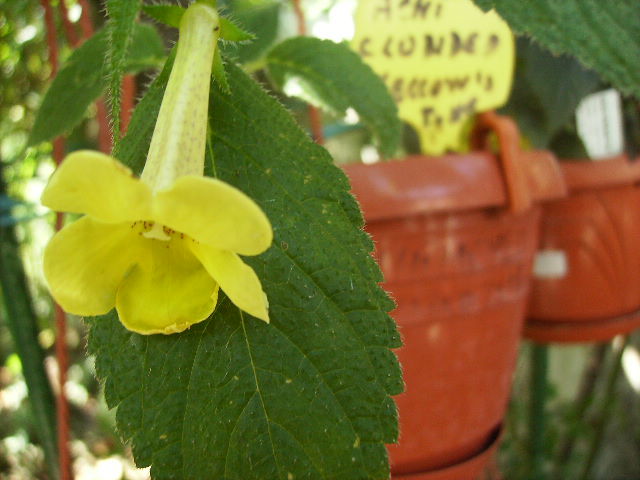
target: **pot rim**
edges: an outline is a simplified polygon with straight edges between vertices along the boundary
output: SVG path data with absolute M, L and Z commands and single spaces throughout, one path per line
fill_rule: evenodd
M 461 478 L 462 475 L 469 475 L 480 474 L 482 470 L 486 467 L 492 455 L 494 455 L 502 439 L 504 432 L 504 427 L 502 424 L 494 429 L 488 442 L 482 449 L 471 456 L 454 464 L 426 471 L 402 474 L 392 474 L 392 480 L 442 480 L 446 478 Z
M 476 151 L 439 156 L 411 155 L 400 161 L 380 163 L 372 165 L 356 164 L 343 167 L 351 181 L 352 187 L 368 221 L 402 217 L 418 214 L 497 207 L 506 208 L 509 212 L 517 214 L 528 210 L 535 200 L 557 198 L 566 195 L 566 188 L 553 154 L 547 151 L 523 152 L 520 147 L 520 136 L 517 126 L 511 118 L 500 116 L 493 112 L 486 112 L 479 115 L 471 135 L 471 145 Z M 489 136 L 492 132 L 496 134 L 499 153 L 495 154 L 491 152 Z
M 626 153 L 603 160 L 569 159 L 564 159 L 559 163 L 568 188 L 571 193 L 575 193 L 581 191 L 627 185 L 631 185 L 640 182 L 640 158 L 632 162 Z
M 525 338 L 540 343 L 573 343 L 580 342 L 584 343 L 609 341 L 618 335 L 628 334 L 640 326 L 640 310 L 631 312 L 608 318 L 568 320 L 527 318 L 524 328 L 523 334 Z
M 398 160 L 373 164 L 350 164 L 342 167 L 351 181 L 352 190 L 360 204 L 367 221 L 384 220 L 415 215 L 494 208 L 508 209 L 511 201 L 508 186 L 498 157 L 490 151 L 475 151 L 467 153 L 448 154 L 441 156 L 411 155 Z M 554 156 L 548 151 L 521 152 L 516 160 L 522 168 L 528 196 L 534 201 L 554 199 L 565 196 L 566 190 L 561 173 Z

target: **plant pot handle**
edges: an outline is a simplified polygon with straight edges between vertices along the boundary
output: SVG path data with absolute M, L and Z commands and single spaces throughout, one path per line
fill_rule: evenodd
M 530 208 L 533 202 L 532 194 L 527 181 L 527 175 L 526 156 L 520 147 L 520 134 L 515 122 L 509 117 L 501 116 L 492 111 L 479 114 L 471 138 L 471 144 L 474 149 L 489 150 L 489 134 L 495 131 L 499 148 L 498 159 L 506 186 L 508 201 L 508 211 L 516 214 L 525 211 Z

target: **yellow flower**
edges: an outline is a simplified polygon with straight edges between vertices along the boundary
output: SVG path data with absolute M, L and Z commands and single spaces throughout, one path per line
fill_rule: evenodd
M 237 307 L 256 317 L 269 322 L 267 300 L 257 275 L 238 255 L 259 255 L 271 245 L 272 230 L 268 219 L 256 203 L 239 190 L 217 179 L 203 177 L 204 154 L 211 64 L 217 40 L 218 18 L 215 10 L 205 4 L 191 4 L 182 17 L 177 53 L 154 132 L 146 164 L 139 180 L 130 170 L 111 157 L 97 152 L 81 151 L 70 154 L 52 177 L 42 197 L 42 203 L 54 210 L 86 214 L 82 218 L 66 226 L 54 236 L 45 250 L 44 271 L 52 295 L 67 312 L 86 316 L 103 314 L 115 307 L 125 328 L 143 334 L 179 332 L 207 318 L 215 309 L 219 287 Z

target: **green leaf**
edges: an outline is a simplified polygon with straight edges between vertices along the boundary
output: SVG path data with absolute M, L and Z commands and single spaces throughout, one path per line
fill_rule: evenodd
M 107 0 L 106 6 L 109 19 L 108 25 L 109 37 L 109 46 L 107 58 L 108 90 L 108 97 L 110 104 L 110 114 L 112 125 L 112 131 L 114 139 L 114 145 L 118 143 L 120 136 L 121 87 L 125 71 L 126 59 L 136 23 L 136 19 L 142 4 L 141 0 Z
M 73 52 L 55 78 L 46 93 L 37 114 L 29 139 L 29 144 L 34 145 L 52 139 L 65 132 L 70 130 L 81 121 L 89 105 L 101 94 L 103 87 L 102 68 L 106 51 L 106 37 L 105 32 L 101 31 L 89 39 Z
M 247 43 L 233 43 L 222 46 L 225 56 L 244 64 L 252 62 L 259 62 L 276 39 L 278 31 L 281 2 L 272 0 L 226 0 L 223 4 L 225 9 L 234 20 L 235 24 L 240 25 L 255 37 L 254 41 Z
M 569 128 L 569 127 L 559 131 L 549 142 L 549 147 L 559 158 L 580 159 L 588 159 L 589 157 L 583 142 L 577 133 L 575 128 Z
M 131 42 L 125 64 L 125 72 L 135 74 L 147 70 L 151 68 L 158 69 L 162 67 L 165 60 L 166 54 L 163 41 L 158 32 L 152 25 L 137 23 L 134 28 L 132 41 Z
M 311 103 L 318 104 L 341 116 L 350 107 L 354 108 L 362 120 L 371 130 L 377 139 L 382 153 L 387 156 L 393 155 L 398 147 L 401 137 L 401 123 L 398 117 L 397 108 L 384 83 L 360 57 L 345 44 L 308 37 L 297 37 L 282 42 L 271 50 L 267 57 L 267 63 L 270 76 L 277 86 L 282 89 L 288 81 L 293 80 L 303 85 L 300 96 Z
M 212 68 L 212 74 L 214 79 L 225 93 L 231 91 L 226 77 L 226 73 L 222 56 L 219 48 L 216 48 L 214 52 L 214 56 Z
M 181 18 L 186 9 L 177 5 L 161 4 L 155 4 L 153 5 L 143 5 L 142 10 L 152 18 L 164 24 L 175 28 L 179 28 Z M 230 20 L 221 16 L 219 19 L 220 25 L 220 33 L 219 37 L 224 40 L 234 42 L 241 42 L 251 40 L 255 38 L 253 34 L 247 32 Z
M 103 75 L 103 71 L 108 42 L 107 30 L 100 30 L 73 52 L 55 78 L 46 93 L 29 137 L 29 144 L 34 145 L 54 138 L 69 131 L 81 122 L 88 107 L 97 99 L 107 86 L 107 80 Z M 163 60 L 164 52 L 162 41 L 155 29 L 151 25 L 136 24 L 125 70 L 132 73 L 159 66 Z
M 591 0 L 537 0 L 533 1 L 511 0 L 475 0 L 476 4 L 485 9 L 495 8 L 516 32 L 530 35 L 544 46 L 556 53 L 568 53 L 574 55 L 585 65 L 593 69 L 619 89 L 640 98 L 640 16 L 637 0 L 619 0 L 613 1 Z
M 173 27 L 179 28 L 180 20 L 186 9 L 182 7 L 174 5 L 143 5 L 143 11 L 156 20 Z M 226 18 L 219 17 L 220 31 L 219 38 L 232 42 L 241 42 L 251 40 L 255 37 L 242 29 Z M 229 92 L 229 87 L 226 78 L 223 59 L 219 48 L 215 49 L 212 72 L 214 78 L 225 92 Z
M 143 5 L 141 10 L 155 20 L 166 25 L 176 28 L 179 28 L 181 18 L 186 9 L 177 5 L 161 4 L 154 4 L 150 5 Z
M 254 197 L 272 221 L 275 237 L 272 247 L 262 255 L 245 259 L 255 269 L 269 298 L 271 325 L 244 315 L 224 297 L 211 318 L 181 334 L 144 336 L 125 331 L 113 313 L 91 320 L 89 347 L 96 356 L 96 372 L 104 380 L 107 405 L 117 408 L 117 425 L 124 438 L 131 441 L 137 465 L 150 466 L 153 479 L 180 479 L 191 478 L 237 480 L 314 479 L 388 479 L 385 443 L 394 442 L 397 436 L 396 408 L 390 396 L 403 390 L 398 362 L 390 349 L 401 345 L 396 327 L 387 313 L 394 305 L 378 285 L 382 275 L 371 256 L 372 242 L 362 230 L 362 219 L 344 174 L 334 166 L 326 151 L 312 142 L 295 124 L 291 116 L 236 66 L 227 66 L 232 94 L 225 94 L 213 83 L 211 105 L 216 175 Z M 161 92 L 168 75 L 166 67 L 133 114 L 132 127 L 115 154 L 138 172 L 142 166 Z
M 228 19 L 221 17 L 220 20 L 220 38 L 227 41 L 236 42 L 240 42 L 252 40 L 256 37 L 254 35 L 244 30 L 234 23 Z
M 564 127 L 571 123 L 577 107 L 582 98 L 596 90 L 601 82 L 600 77 L 594 72 L 586 69 L 574 58 L 567 55 L 555 56 L 528 39 L 522 37 L 517 39 L 517 63 L 513 89 L 509 101 L 502 112 L 516 118 L 521 130 L 537 148 L 548 148 L 550 140 Z

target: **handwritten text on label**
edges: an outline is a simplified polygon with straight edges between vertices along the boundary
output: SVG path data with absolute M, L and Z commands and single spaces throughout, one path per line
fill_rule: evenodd
M 513 37 L 507 25 L 493 12 L 486 13 L 475 6 L 471 0 L 360 0 L 356 14 L 356 35 L 351 45 L 383 78 L 399 106 L 401 117 L 419 132 L 423 152 L 431 154 L 439 154 L 447 150 L 466 150 L 465 126 L 474 113 L 498 107 L 506 101 L 511 85 L 514 57 Z

